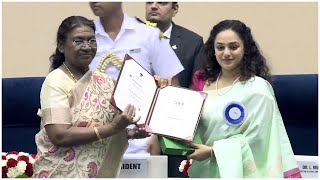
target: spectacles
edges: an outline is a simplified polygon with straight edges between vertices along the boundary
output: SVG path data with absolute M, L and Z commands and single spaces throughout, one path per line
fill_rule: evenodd
M 89 39 L 91 40 L 86 41 L 88 40 L 74 40 L 72 41 L 75 46 L 81 48 L 81 47 L 85 47 L 87 45 L 92 48 L 96 48 L 97 46 L 97 44 L 96 39 Z

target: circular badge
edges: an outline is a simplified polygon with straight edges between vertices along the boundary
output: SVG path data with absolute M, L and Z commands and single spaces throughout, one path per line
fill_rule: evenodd
M 233 102 L 229 104 L 225 107 L 224 116 L 228 124 L 236 126 L 239 125 L 241 125 L 245 118 L 246 112 L 244 105 L 238 102 Z

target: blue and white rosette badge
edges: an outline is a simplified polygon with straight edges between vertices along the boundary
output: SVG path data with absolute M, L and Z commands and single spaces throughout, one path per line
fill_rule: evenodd
M 234 126 L 238 126 L 242 124 L 245 119 L 246 115 L 246 110 L 244 105 L 238 102 L 230 102 L 232 103 L 227 104 L 226 108 L 225 106 L 224 115 L 225 119 L 228 124 Z

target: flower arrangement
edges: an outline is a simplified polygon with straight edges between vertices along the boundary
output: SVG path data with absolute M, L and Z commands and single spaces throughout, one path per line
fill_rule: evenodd
M 33 174 L 33 164 L 35 160 L 36 156 L 35 154 L 29 154 L 24 152 L 10 151 L 12 152 L 4 153 L 2 151 L 2 178 L 24 178 L 31 177 Z
M 192 163 L 192 159 L 186 159 L 188 160 L 184 160 L 180 163 L 179 170 L 181 172 L 187 176 L 190 176 L 188 174 L 188 170 Z

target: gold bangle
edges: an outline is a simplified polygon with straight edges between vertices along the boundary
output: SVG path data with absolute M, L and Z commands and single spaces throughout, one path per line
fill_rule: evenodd
M 99 141 L 102 142 L 102 139 L 98 130 L 97 127 L 94 126 L 93 128 Z

